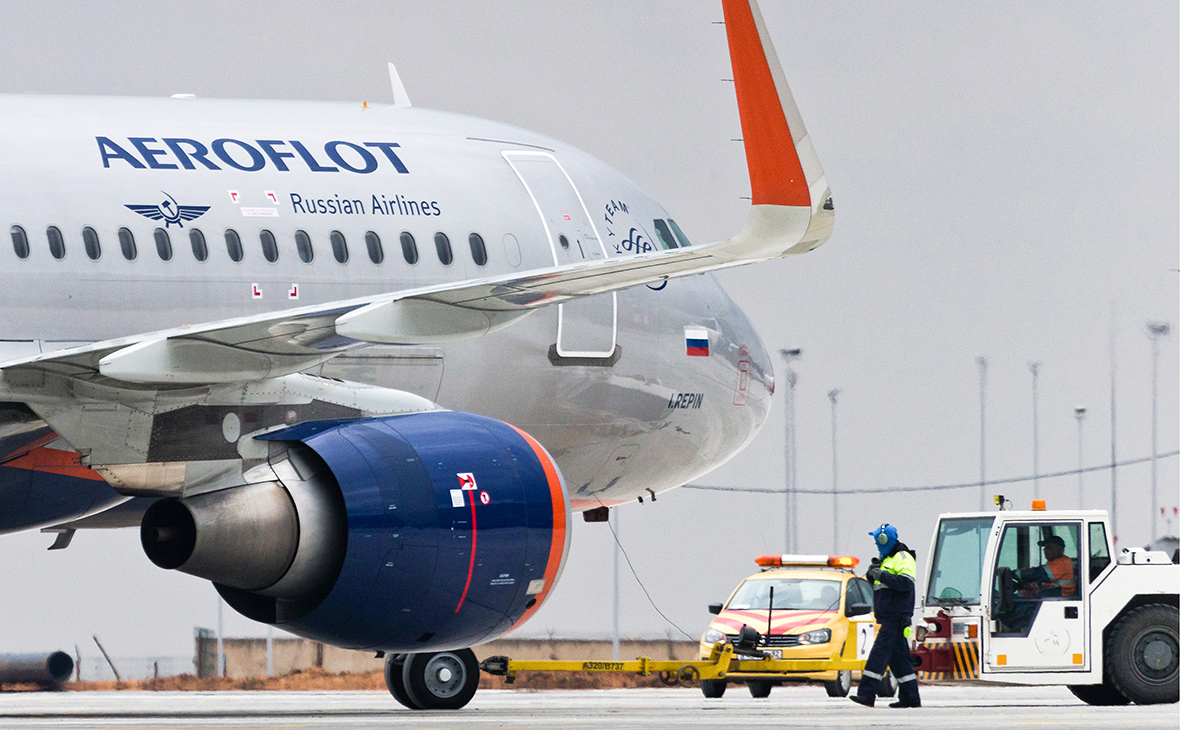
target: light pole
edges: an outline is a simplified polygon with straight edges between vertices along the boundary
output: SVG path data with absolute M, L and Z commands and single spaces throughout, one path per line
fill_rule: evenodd
M 985 357 L 979 356 L 975 359 L 979 367 L 980 419 L 980 477 L 979 510 L 984 511 L 986 504 L 986 489 L 985 430 L 985 403 L 987 367 L 987 361 Z
M 832 422 L 831 434 L 832 438 L 832 498 L 833 504 L 832 508 L 833 522 L 833 554 L 838 553 L 838 527 L 839 523 L 838 510 L 838 477 L 836 411 L 837 397 L 840 392 L 839 388 L 828 391 L 828 396 L 831 402 Z
M 1170 326 L 1166 323 L 1148 321 L 1145 326 L 1152 343 L 1152 420 L 1151 503 L 1152 519 L 1151 528 L 1152 544 L 1158 539 L 1157 520 L 1157 512 L 1159 505 L 1157 495 L 1157 446 L 1158 424 L 1157 413 L 1159 340 L 1169 334 Z
M 1028 366 L 1032 376 L 1033 416 L 1033 470 L 1034 482 L 1033 499 L 1040 499 L 1039 476 L 1039 435 L 1038 412 L 1038 376 L 1041 362 L 1030 362 Z
M 1087 412 L 1085 406 L 1077 405 L 1074 410 L 1078 428 L 1078 505 L 1079 509 L 1084 508 L 1084 485 L 1083 464 L 1083 421 Z
M 784 528 L 785 532 L 784 549 L 793 554 L 798 552 L 797 543 L 797 508 L 795 491 L 796 487 L 796 435 L 794 400 L 794 391 L 797 380 L 797 373 L 791 366 L 793 360 L 801 357 L 801 348 L 788 349 L 784 348 L 778 351 L 785 363 L 787 386 L 785 416 L 786 421 L 785 438 L 785 519 Z
M 1110 452 L 1111 456 L 1110 465 L 1110 515 L 1113 544 L 1117 547 L 1119 538 L 1117 506 L 1117 447 L 1116 428 L 1117 424 L 1116 413 L 1116 367 L 1117 363 L 1116 354 L 1116 321 L 1113 301 L 1110 328 Z

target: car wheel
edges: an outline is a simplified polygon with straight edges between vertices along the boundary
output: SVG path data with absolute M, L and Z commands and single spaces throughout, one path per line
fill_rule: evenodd
M 723 680 L 702 680 L 700 683 L 701 690 L 705 698 L 721 698 L 725 692 L 727 683 Z
M 439 709 L 454 710 L 464 707 L 475 694 L 479 680 L 479 669 L 475 654 L 469 649 L 462 650 L 413 654 L 407 657 L 403 666 L 403 678 L 408 698 L 420 709 Z
M 765 698 L 769 696 L 773 687 L 773 683 L 769 681 L 764 681 L 754 680 L 747 683 L 749 691 L 752 697 L 757 698 Z
M 890 670 L 887 670 L 878 684 L 877 692 L 877 696 L 883 698 L 890 698 L 895 696 L 898 687 L 898 683 Z
M 824 681 L 824 687 L 829 697 L 843 698 L 849 694 L 852 682 L 852 675 L 851 671 L 845 670 L 839 670 L 836 680 Z
M 1134 609 L 1121 618 L 1114 626 L 1109 636 L 1105 654 L 1109 676 L 1118 692 L 1137 704 L 1175 703 L 1180 700 L 1180 682 L 1178 678 L 1178 664 L 1180 660 L 1180 648 L 1178 644 L 1178 619 L 1176 607 L 1160 604 L 1148 604 Z
M 1072 685 L 1068 686 L 1069 691 L 1076 697 L 1087 704 L 1095 706 L 1120 706 L 1129 704 L 1130 700 L 1119 692 L 1113 685 L 1107 682 L 1099 685 Z

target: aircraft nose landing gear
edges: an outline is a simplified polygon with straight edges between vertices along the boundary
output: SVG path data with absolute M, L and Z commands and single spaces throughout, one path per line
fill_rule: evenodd
M 395 699 L 405 707 L 418 710 L 446 709 L 453 710 L 463 708 L 475 694 L 479 680 L 479 667 L 474 653 L 469 649 L 451 651 L 393 655 L 387 656 L 384 673 L 387 687 Z

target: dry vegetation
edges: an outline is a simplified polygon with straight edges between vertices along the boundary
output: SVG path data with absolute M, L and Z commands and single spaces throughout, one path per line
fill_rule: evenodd
M 226 678 L 199 678 L 189 675 L 140 680 L 66 682 L 57 689 L 67 691 L 106 691 L 127 690 L 150 691 L 248 691 L 255 690 L 278 691 L 386 690 L 382 671 L 332 674 L 321 669 L 310 669 L 279 677 L 238 679 Z M 529 672 L 519 674 L 514 684 L 507 684 L 503 677 L 482 674 L 480 682 L 480 689 L 507 689 L 530 690 L 557 689 L 602 689 L 656 687 L 665 686 L 657 675 L 645 677 L 631 674 L 584 672 Z M 38 686 L 9 684 L 0 687 L 4 691 L 34 691 L 44 689 Z

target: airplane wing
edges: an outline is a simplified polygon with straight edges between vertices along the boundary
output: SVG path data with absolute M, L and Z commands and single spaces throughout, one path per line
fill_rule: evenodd
M 510 324 L 540 307 L 664 279 L 695 274 L 810 251 L 827 240 L 835 217 L 827 183 L 755 3 L 745 0 L 725 0 L 724 8 L 743 135 L 751 179 L 752 207 L 745 225 L 730 239 L 707 245 L 408 290 L 190 326 L 101 342 L 0 364 L 4 372 L 43 370 L 94 381 L 146 385 L 162 388 L 258 380 L 296 373 L 351 349 L 371 343 L 412 344 L 436 343 L 476 337 Z

